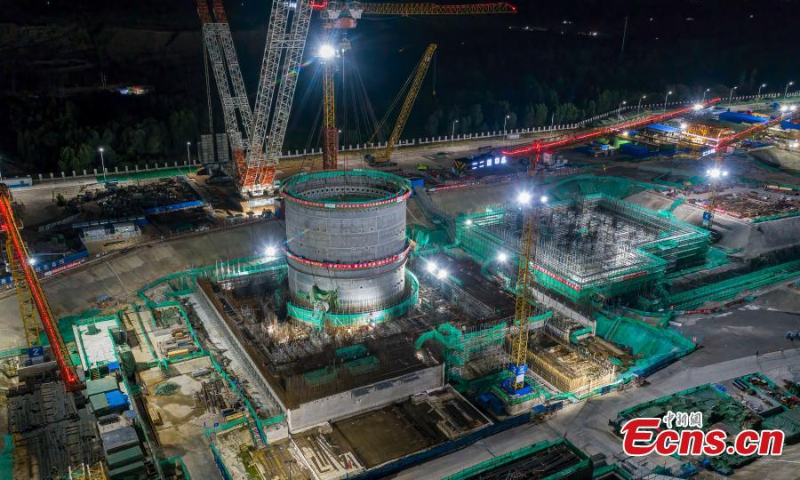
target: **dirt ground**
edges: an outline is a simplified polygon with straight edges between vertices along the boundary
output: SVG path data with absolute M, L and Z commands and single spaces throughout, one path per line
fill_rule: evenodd
M 207 472 L 217 473 L 213 458 L 209 453 L 208 442 L 204 436 L 205 428 L 219 421 L 219 416 L 210 414 L 195 402 L 194 395 L 201 390 L 201 379 L 193 379 L 188 373 L 195 370 L 211 367 L 209 360 L 204 357 L 176 364 L 170 368 L 175 370 L 168 379 L 161 378 L 161 372 L 156 368 L 142 372 L 142 379 L 147 386 L 146 405 L 161 416 L 163 424 L 155 427 L 156 434 L 166 456 L 181 455 L 192 476 L 207 478 Z M 166 396 L 154 395 L 155 388 L 164 381 L 180 387 L 174 394 Z
M 426 438 L 404 419 L 398 417 L 391 409 L 387 408 L 335 423 L 335 427 L 353 448 L 359 458 L 363 460 L 368 468 L 396 459 L 431 446 L 430 440 Z

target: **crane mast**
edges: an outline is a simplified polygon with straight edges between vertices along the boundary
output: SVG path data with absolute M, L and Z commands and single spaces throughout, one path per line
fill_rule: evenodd
M 527 370 L 527 360 L 529 337 L 529 323 L 532 311 L 531 299 L 529 295 L 529 290 L 535 280 L 535 275 L 532 270 L 536 264 L 539 240 L 539 215 L 541 206 L 547 201 L 545 196 L 540 196 L 537 200 L 533 194 L 534 188 L 534 176 L 539 158 L 539 153 L 528 167 L 529 186 L 530 192 L 526 193 L 528 200 L 522 204 L 522 229 L 520 237 L 518 270 L 517 281 L 515 288 L 515 301 L 514 320 L 518 327 L 517 334 L 511 338 L 511 361 L 509 368 L 513 376 L 502 383 L 504 387 L 509 393 L 516 395 L 524 395 L 530 392 L 531 388 L 524 383 Z
M 82 385 L 65 344 L 57 328 L 57 324 L 29 256 L 18 227 L 18 223 L 11 204 L 11 194 L 7 185 L 0 183 L 0 215 L 6 235 L 6 247 L 9 254 L 9 262 L 13 262 L 13 267 L 17 272 L 14 277 L 16 283 L 18 278 L 22 280 L 17 286 L 17 293 L 22 288 L 23 295 L 20 300 L 27 341 L 30 348 L 38 345 L 38 327 L 28 322 L 35 322 L 35 317 L 29 314 L 28 306 L 23 307 L 23 303 L 31 302 L 38 313 L 48 339 L 62 379 L 68 391 L 75 391 L 81 389 Z
M 323 64 L 323 109 L 324 113 L 323 138 L 324 143 L 323 152 L 323 170 L 332 170 L 337 168 L 338 160 L 338 131 L 335 121 L 335 101 L 334 78 L 334 67 L 333 63 L 334 59 L 330 59 Z

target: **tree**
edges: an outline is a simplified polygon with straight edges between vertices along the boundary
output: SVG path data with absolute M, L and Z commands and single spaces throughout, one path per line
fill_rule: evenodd
M 95 150 L 87 144 L 85 143 L 81 144 L 76 154 L 75 161 L 73 164 L 73 170 L 78 171 L 86 170 L 89 171 L 95 159 Z
M 469 117 L 471 124 L 477 128 L 481 128 L 483 123 L 483 117 L 482 108 L 480 104 L 473 104 L 470 109 L 470 113 Z
M 439 131 L 440 117 L 441 112 L 437 111 L 430 115 L 427 120 L 425 128 L 426 133 L 430 136 L 436 136 Z
M 76 158 L 76 154 L 74 149 L 70 146 L 66 146 L 61 149 L 60 154 L 60 158 L 58 163 L 59 169 L 63 172 L 68 172 L 75 168 Z
M 540 103 L 535 106 L 534 121 L 534 125 L 539 127 L 544 126 L 547 122 L 548 109 L 547 105 L 543 103 Z

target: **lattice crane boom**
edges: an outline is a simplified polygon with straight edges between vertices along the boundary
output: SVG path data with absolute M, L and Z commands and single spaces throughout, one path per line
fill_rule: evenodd
M 353 1 L 326 1 L 314 5 L 315 10 L 320 10 L 323 19 L 337 22 L 336 28 L 355 28 L 357 20 L 366 15 L 416 16 L 421 15 L 474 15 L 497 14 L 516 14 L 516 7 L 506 2 L 496 2 L 476 4 L 454 5 L 443 5 L 431 3 L 368 3 Z
M 20 269 L 21 277 L 30 293 L 30 297 L 43 325 L 62 378 L 68 391 L 75 391 L 81 389 L 82 385 L 71 359 L 69 352 L 57 328 L 57 324 L 29 256 L 24 242 L 21 236 L 11 202 L 11 194 L 9 188 L 4 184 L 0 184 L 0 214 L 6 235 L 6 241 L 16 267 Z M 29 346 L 34 346 L 30 337 L 28 337 Z M 30 327 L 26 325 L 26 335 Z
M 398 118 L 387 142 L 386 147 L 377 152 L 374 159 L 374 163 L 380 163 L 388 161 L 401 135 L 417 97 L 437 48 L 437 44 L 431 44 L 427 48 L 415 69 L 415 73 L 408 92 L 400 111 Z
M 233 41 L 225 10 L 221 0 L 213 0 L 213 10 L 216 21 L 214 28 L 223 50 L 228 71 L 235 96 L 233 99 L 234 104 L 239 113 L 245 134 L 249 135 L 253 127 L 252 111 L 250 106 L 237 55 Z
M 276 104 L 266 148 L 265 154 L 267 162 L 272 165 L 276 165 L 281 155 L 294 95 L 299 75 L 299 70 L 309 30 L 312 10 L 310 0 L 297 1 L 290 28 L 291 36 L 281 47 L 286 51 L 281 81 L 277 93 Z
M 225 64 L 223 54 L 220 48 L 216 25 L 213 21 L 206 0 L 198 0 L 197 5 L 198 14 L 201 20 L 203 37 L 211 64 L 221 102 L 226 129 L 231 144 L 234 149 L 243 147 L 244 141 L 239 125 L 236 113 L 237 107 L 237 102 L 231 93 L 228 77 L 228 73 Z

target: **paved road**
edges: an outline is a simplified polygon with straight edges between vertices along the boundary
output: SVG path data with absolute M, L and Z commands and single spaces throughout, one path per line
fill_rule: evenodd
M 394 477 L 398 479 L 439 479 L 491 458 L 543 440 L 552 440 L 564 436 L 590 455 L 602 452 L 610 458 L 621 451 L 619 438 L 614 435 L 608 425 L 609 420 L 615 418 L 618 412 L 626 408 L 689 388 L 711 382 L 718 382 L 757 371 L 764 372 L 775 378 L 800 377 L 800 347 L 795 349 L 758 356 L 750 356 L 699 367 L 688 367 L 685 361 L 680 361 L 651 376 L 649 386 L 611 394 L 567 407 L 545 423 L 524 425 L 487 438 L 465 449 L 402 472 Z M 673 459 L 668 459 L 668 465 L 674 463 Z M 795 468 L 787 463 L 785 468 Z

